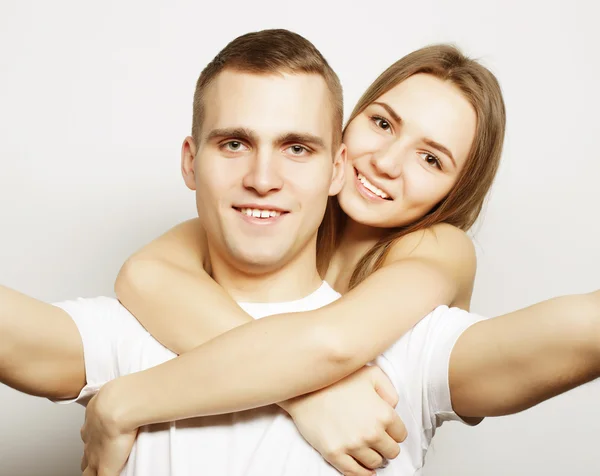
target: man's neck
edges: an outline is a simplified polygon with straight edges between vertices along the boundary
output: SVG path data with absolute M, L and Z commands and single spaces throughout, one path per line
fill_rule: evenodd
M 268 269 L 253 268 L 234 263 L 209 250 L 213 277 L 237 302 L 282 302 L 298 300 L 309 295 L 318 289 L 323 282 L 316 268 L 316 251 L 313 246 L 309 246 L 294 258 L 282 265 Z

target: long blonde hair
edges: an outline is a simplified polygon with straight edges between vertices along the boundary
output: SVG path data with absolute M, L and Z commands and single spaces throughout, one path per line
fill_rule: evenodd
M 476 61 L 466 56 L 454 46 L 441 44 L 426 47 L 413 52 L 393 64 L 379 76 L 358 101 L 349 119 L 347 125 L 374 101 L 400 83 L 415 74 L 424 73 L 452 83 L 460 90 L 475 110 L 477 118 L 475 137 L 464 167 L 451 191 L 424 216 L 410 225 L 393 229 L 364 255 L 356 266 L 349 284 L 349 289 L 353 288 L 381 266 L 393 243 L 404 235 L 428 228 L 438 223 L 448 223 L 466 231 L 472 226 L 478 217 L 498 169 L 504 139 L 506 116 L 504 102 L 498 81 L 491 72 Z M 324 222 L 319 230 L 318 245 L 318 270 L 324 274 L 341 235 L 346 217 L 334 196 L 329 202 Z

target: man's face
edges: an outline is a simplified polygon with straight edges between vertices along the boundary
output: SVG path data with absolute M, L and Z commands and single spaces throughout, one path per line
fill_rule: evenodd
M 317 229 L 323 218 L 328 196 L 338 193 L 343 177 L 343 150 L 332 152 L 333 124 L 329 93 L 325 81 L 318 75 L 300 74 L 294 75 L 284 74 L 262 75 L 225 70 L 208 86 L 204 96 L 204 119 L 197 149 L 190 137 L 184 143 L 182 158 L 183 171 L 187 186 L 196 190 L 197 210 L 206 230 L 211 253 L 247 272 L 267 272 L 281 267 L 315 244 Z

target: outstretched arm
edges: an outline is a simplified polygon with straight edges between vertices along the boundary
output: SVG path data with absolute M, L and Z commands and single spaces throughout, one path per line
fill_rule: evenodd
M 74 322 L 62 309 L 32 298 L 0 285 L 0 382 L 20 391 L 37 396 L 55 399 L 63 399 L 76 397 L 85 384 L 85 371 L 81 338 Z
M 600 290 L 589 294 L 559 297 L 498 317 L 482 321 L 473 325 L 458 339 L 450 358 L 449 380 L 452 404 L 456 413 L 466 417 L 498 416 L 519 412 L 566 391 L 600 377 Z

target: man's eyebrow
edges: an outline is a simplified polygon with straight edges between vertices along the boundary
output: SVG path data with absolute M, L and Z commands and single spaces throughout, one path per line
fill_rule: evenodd
M 437 142 L 433 140 L 428 138 L 423 138 L 423 142 L 432 147 L 436 149 L 444 154 L 449 157 L 455 168 L 457 167 L 456 161 L 455 160 L 451 152 L 448 148 Z
M 316 148 L 322 149 L 326 148 L 325 141 L 320 137 L 316 135 L 309 133 L 299 133 L 291 132 L 282 134 L 276 139 L 277 143 L 297 143 L 310 145 Z
M 252 130 L 245 128 L 218 128 L 210 131 L 207 135 L 206 140 L 207 142 L 216 139 L 223 139 L 228 138 L 245 140 L 251 142 L 257 142 L 257 136 Z
M 396 111 L 390 106 L 386 103 L 377 101 L 375 101 L 371 104 L 375 104 L 380 106 L 384 108 L 396 123 L 400 124 L 402 123 L 402 119 Z

